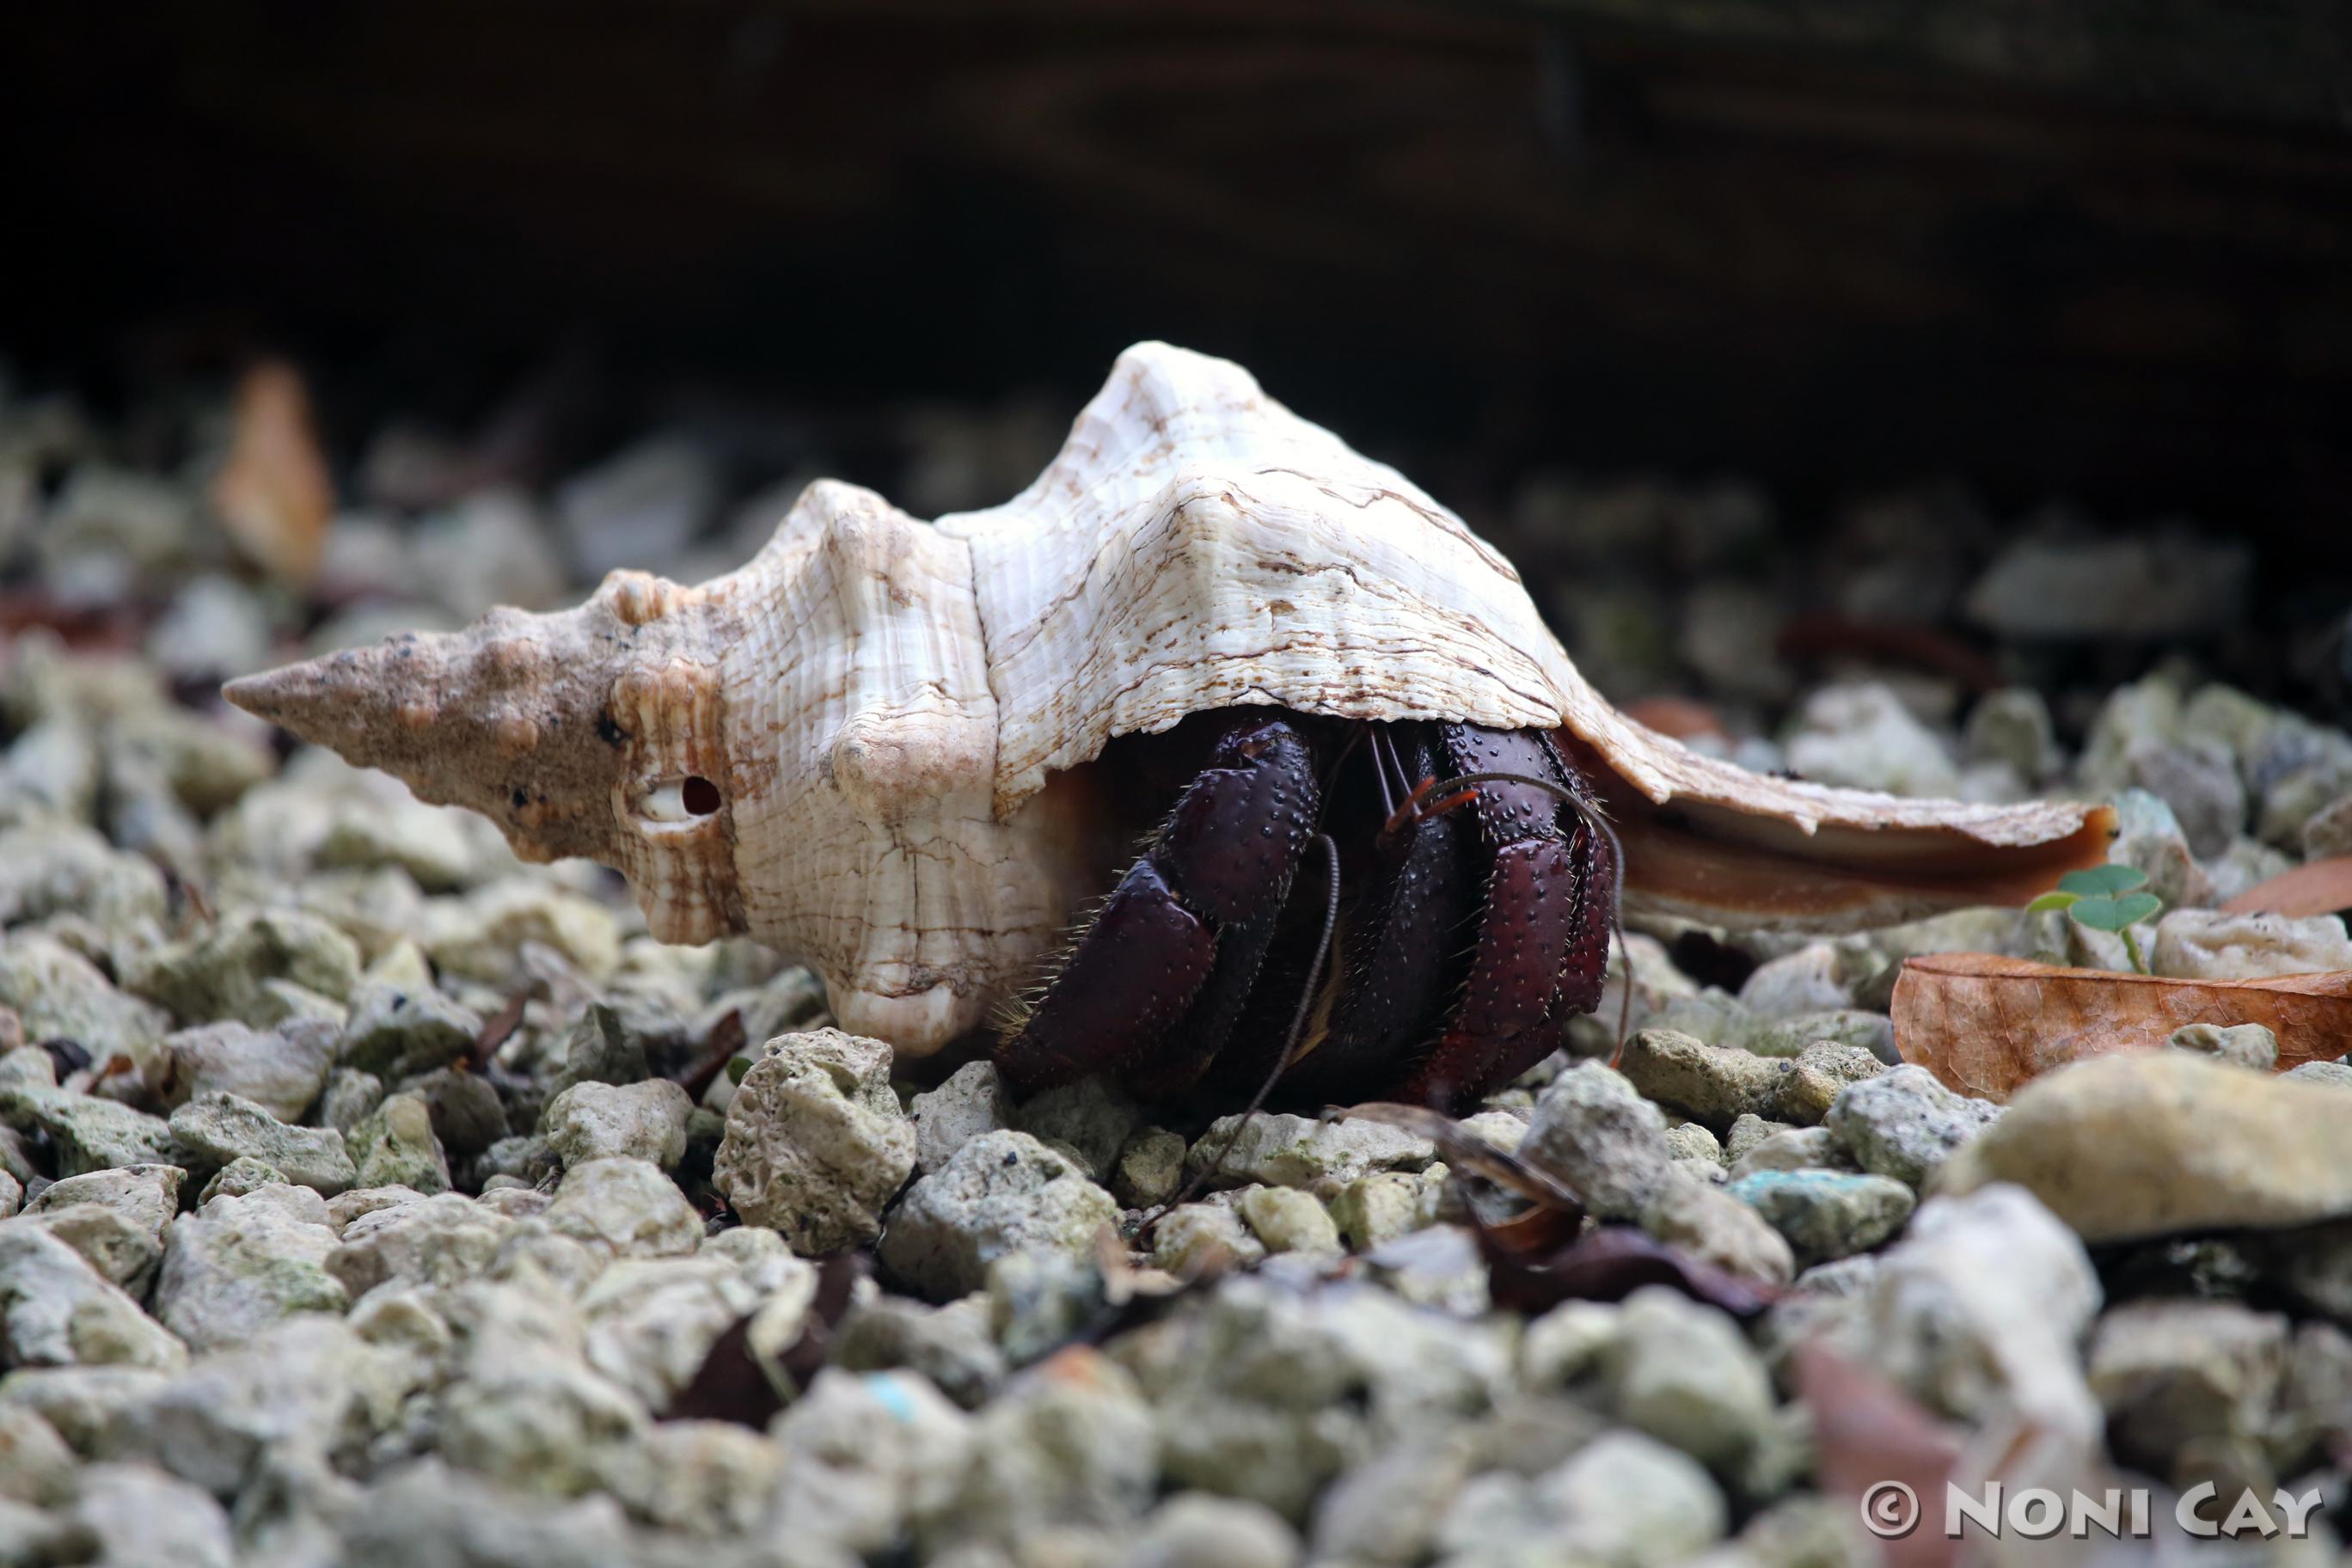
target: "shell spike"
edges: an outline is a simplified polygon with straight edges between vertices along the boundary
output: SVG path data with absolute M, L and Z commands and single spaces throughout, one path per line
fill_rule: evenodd
M 719 674 L 709 649 L 723 620 L 712 600 L 643 574 L 617 574 L 583 606 L 544 616 L 500 607 L 460 633 L 400 635 L 373 647 L 345 650 L 230 683 L 224 693 L 234 703 L 362 764 L 394 773 L 425 801 L 468 807 L 497 822 L 520 858 L 538 861 L 581 856 L 614 866 L 629 878 L 656 934 L 669 941 L 707 941 L 740 926 L 727 795 L 731 775 L 719 721 Z

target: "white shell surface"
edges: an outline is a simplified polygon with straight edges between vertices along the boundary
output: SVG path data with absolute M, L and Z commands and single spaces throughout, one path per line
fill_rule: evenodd
M 1109 384 L 1080 416 L 1062 452 L 1029 490 L 998 509 L 940 518 L 938 528 L 971 545 L 991 684 L 1001 704 L 998 808 L 1011 809 L 1055 771 L 1095 756 L 1111 735 L 1162 730 L 1201 709 L 1256 702 L 1351 718 L 1454 717 L 1506 728 L 1555 727 L 1564 719 L 1555 667 L 1566 664 L 1508 562 L 1396 470 L 1365 458 L 1265 395 L 1238 365 L 1150 342 L 1122 354 Z
M 842 1026 L 925 1052 L 983 1021 L 1106 879 L 1103 845 L 1081 795 L 1047 786 L 1121 733 L 1160 731 L 1202 709 L 1259 703 L 1364 720 L 1447 716 L 1499 727 L 1567 727 L 1640 795 L 1716 842 L 1750 847 L 1769 868 L 1774 857 L 1835 858 L 1875 872 L 1810 914 L 1818 923 L 1863 924 L 1962 902 L 1899 881 L 1906 858 L 1950 860 L 1953 845 L 2042 846 L 2081 830 L 2084 808 L 2062 803 L 2009 807 L 1916 801 L 1764 778 L 1695 753 L 1622 718 L 1578 675 L 1505 558 L 1412 482 L 1273 401 L 1240 366 L 1158 342 L 1129 349 L 1040 479 L 1004 506 L 920 523 L 867 490 L 828 481 L 811 487 L 754 563 L 711 585 L 740 633 L 722 655 L 735 781 L 736 868 L 747 927 L 823 973 Z M 1711 913 L 1704 873 L 1662 899 L 1679 913 Z
M 1513 566 L 1453 513 L 1406 479 L 1268 397 L 1238 364 L 1150 342 L 1126 351 L 1052 465 L 1024 494 L 996 509 L 941 517 L 937 529 L 970 543 L 989 679 L 1002 714 L 996 789 L 1000 812 L 1018 805 L 1054 770 L 1094 757 L 1111 735 L 1163 729 L 1203 708 L 1259 702 L 1355 718 L 1449 717 L 1500 727 L 1570 727 L 1649 800 L 1765 813 L 1808 834 L 1822 825 L 1948 826 L 1987 844 L 2035 844 L 2074 829 L 2082 808 L 1923 801 L 1768 778 L 1699 754 L 1627 720 L 1587 684 L 1542 621 Z
M 721 652 L 734 778 L 735 868 L 748 929 L 818 969 L 843 1027 L 928 1051 L 981 1021 L 1006 975 L 1059 935 L 1068 912 L 1069 836 L 1045 811 L 1001 821 L 994 808 L 998 712 L 989 685 L 968 547 L 856 487 L 821 481 L 805 492 L 760 557 L 711 588 L 725 596 L 740 636 Z

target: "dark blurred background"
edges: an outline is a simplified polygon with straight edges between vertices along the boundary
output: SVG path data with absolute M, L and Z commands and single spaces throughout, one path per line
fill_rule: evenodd
M 27 385 L 67 384 L 100 409 L 267 348 L 303 366 L 347 498 L 395 420 L 520 449 L 544 475 L 598 458 L 648 425 L 689 422 L 730 451 L 739 489 L 819 460 L 923 509 L 1002 500 L 1132 339 L 1156 335 L 1242 360 L 1283 400 L 1405 470 L 1514 546 L 1572 575 L 1608 541 L 1561 539 L 1558 496 L 1654 473 L 1687 499 L 1725 479 L 1815 577 L 1854 531 L 1984 530 L 1943 603 L 1892 609 L 1969 637 L 1958 590 L 2017 529 L 2069 539 L 2188 537 L 2251 552 L 2250 595 L 2200 653 L 2222 674 L 2322 702 L 2340 700 L 2343 589 L 2352 549 L 2352 23 L 2332 0 L 2112 5 L 2055 0 L 1531 0 L 1525 5 L 735 3 L 290 4 L 20 7 L 3 72 L 13 283 L 0 342 Z M 970 480 L 908 495 L 908 408 L 984 406 Z M 2114 661 L 2113 677 L 2180 645 L 2177 616 Z M 1816 609 L 1849 624 L 1856 605 L 1832 593 Z M 1910 510 L 1856 515 L 1888 492 Z

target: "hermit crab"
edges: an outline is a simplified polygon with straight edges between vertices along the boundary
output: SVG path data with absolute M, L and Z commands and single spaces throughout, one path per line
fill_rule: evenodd
M 231 683 L 229 700 L 414 788 L 490 816 L 526 859 L 588 856 L 626 877 L 661 941 L 693 943 L 746 931 L 816 970 L 840 1025 L 919 1057 L 1002 1019 L 998 1061 L 1021 1086 L 1109 1070 L 1149 1094 L 1243 1100 L 1261 1079 L 1294 1094 L 1468 1103 L 1545 1057 L 1600 993 L 1620 883 L 1632 903 L 1721 924 L 1856 929 L 1969 904 L 2021 902 L 2105 853 L 2110 815 L 2073 803 L 1993 806 L 1893 798 L 1751 774 L 1634 724 L 1588 687 L 1543 623 L 1510 563 L 1412 482 L 1272 401 L 1240 366 L 1155 342 L 1129 349 L 1039 479 L 1003 506 L 922 522 L 845 483 L 812 484 L 749 565 L 697 587 L 622 571 L 571 612 L 495 611 L 464 633 L 404 636 Z

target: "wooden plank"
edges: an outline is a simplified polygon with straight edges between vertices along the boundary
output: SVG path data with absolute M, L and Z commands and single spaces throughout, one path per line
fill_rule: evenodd
M 1896 50 L 1866 28 L 1842 44 L 1821 11 L 1788 47 L 1731 29 L 1697 0 L 1665 0 L 1648 26 L 1580 0 L 1519 8 L 1278 4 L 847 4 L 368 0 L 296 10 L 252 0 L 187 11 L 154 1 L 119 8 L 42 7 L 29 15 L 0 156 L 43 237 L 13 258 L 43 306 L 19 330 L 67 337 L 226 298 L 317 342 L 449 342 L 477 358 L 529 355 L 583 324 L 628 358 L 714 364 L 830 397 L 999 393 L 1008 379 L 1084 393 L 1124 341 L 1159 334 L 1242 357 L 1279 390 L 1448 493 L 1528 462 L 1745 470 L 1798 489 L 1966 472 L 2010 505 L 2071 494 L 2113 515 L 2187 511 L 2352 551 L 2336 521 L 2352 477 L 2352 142 L 2336 129 L 2134 107 Z
M 1764 49 L 1796 57 L 1922 68 L 2056 96 L 2164 112 L 2246 119 L 2342 131 L 2352 121 L 2352 12 L 2337 0 L 2270 0 L 2265 5 L 2217 4 L 2210 0 L 1519 0 L 1528 11 L 1581 28 L 1603 28 L 1638 37 L 1671 36 L 1710 46 Z

